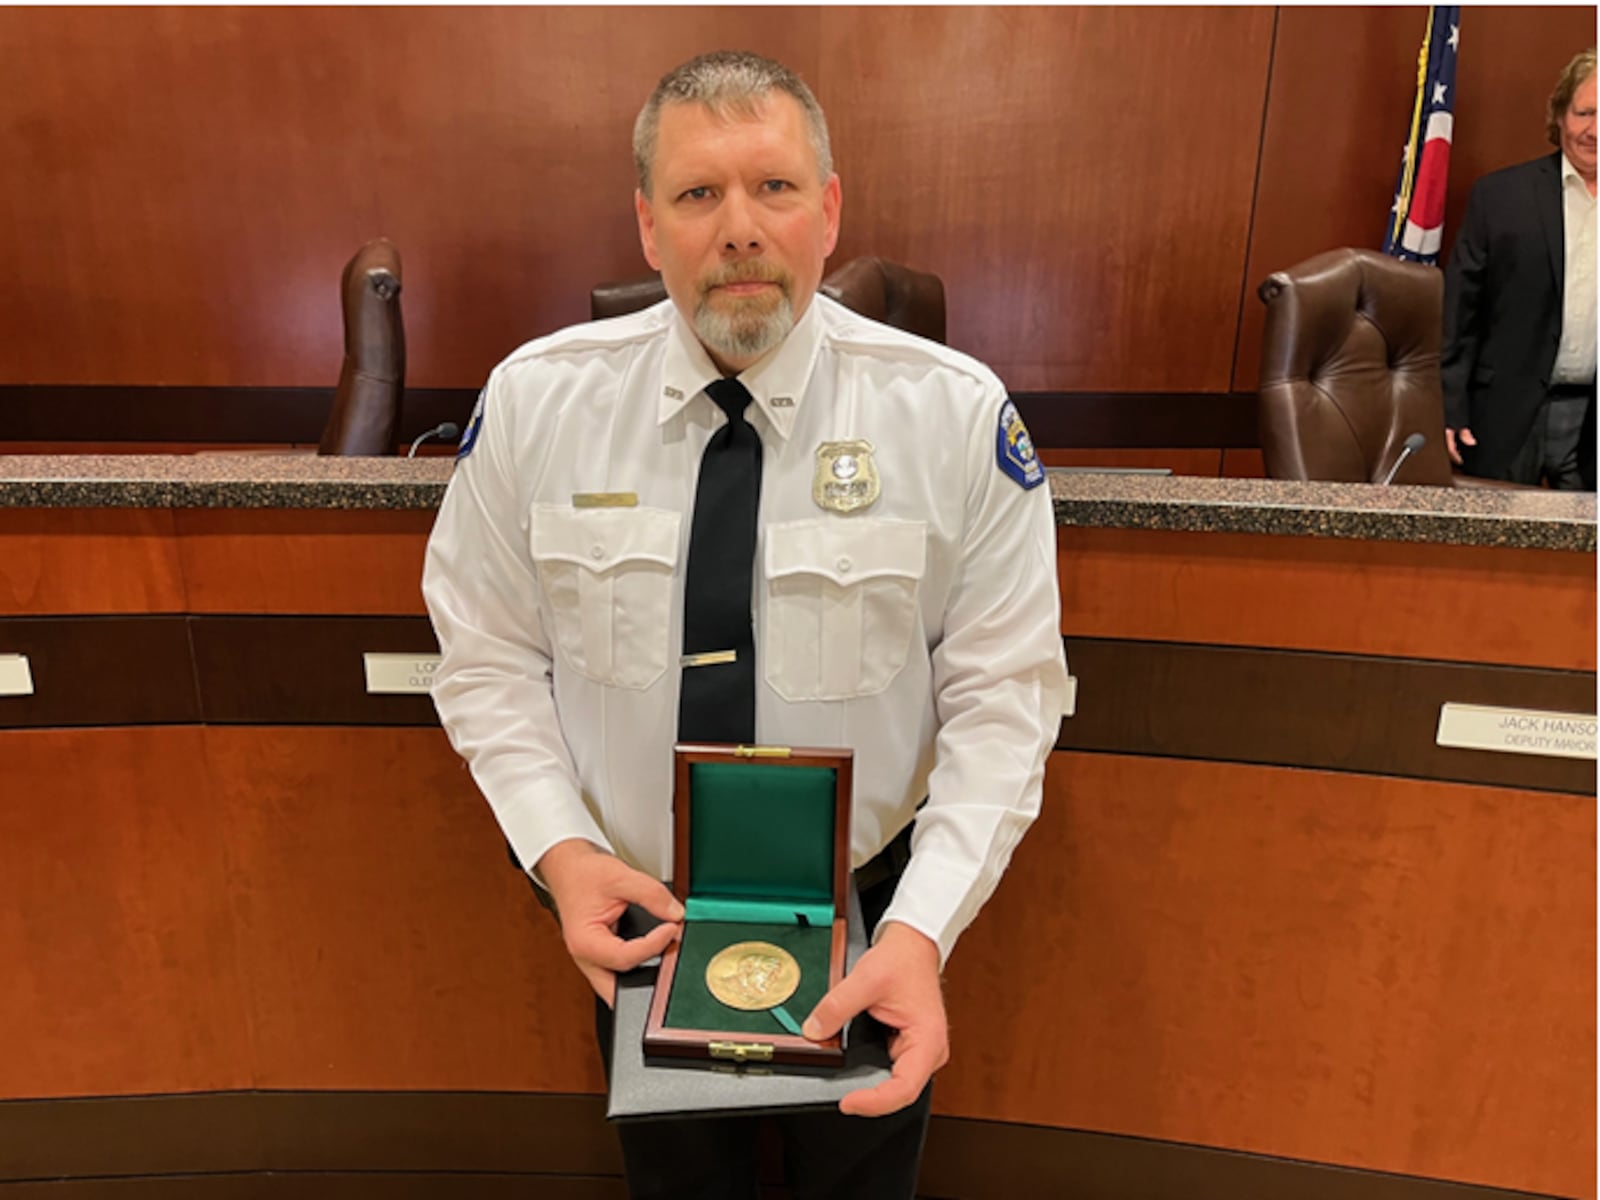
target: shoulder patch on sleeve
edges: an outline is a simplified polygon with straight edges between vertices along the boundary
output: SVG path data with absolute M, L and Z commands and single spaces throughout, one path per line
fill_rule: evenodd
M 465 434 L 461 438 L 455 458 L 459 461 L 467 456 L 473 449 L 482 426 L 484 415 L 486 388 L 480 393 L 468 422 Z
M 1025 426 L 1012 401 L 1007 399 L 1000 409 L 996 443 L 998 464 L 1001 470 L 1025 490 L 1031 489 L 1044 481 L 1045 475 Z

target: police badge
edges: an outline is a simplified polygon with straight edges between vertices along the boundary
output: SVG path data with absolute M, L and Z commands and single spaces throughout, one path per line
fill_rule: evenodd
M 875 502 L 880 494 L 880 481 L 872 458 L 873 446 L 868 440 L 824 442 L 816 449 L 816 465 L 813 484 L 813 498 L 817 505 L 828 511 L 847 513 L 866 508 Z

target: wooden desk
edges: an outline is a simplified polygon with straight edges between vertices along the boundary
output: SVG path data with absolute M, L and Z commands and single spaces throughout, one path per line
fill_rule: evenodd
M 940 1077 L 923 1187 L 933 1197 L 1481 1196 L 1431 1180 L 1584 1197 L 1595 1195 L 1594 763 L 1437 748 L 1431 730 L 1443 700 L 1593 712 L 1595 629 L 1594 498 L 1466 496 L 1397 489 L 1092 476 L 1056 479 L 1064 631 L 1080 697 L 1047 773 L 1044 812 L 952 961 L 947 981 L 955 1057 Z M 366 695 L 360 652 L 433 650 L 416 582 L 446 462 L 137 458 L 0 460 L 0 650 L 30 653 L 37 694 L 0 700 L 0 872 L 9 902 L 1 915 L 0 1197 L 52 1178 L 51 1196 L 100 1196 L 98 1178 L 148 1178 L 167 1195 L 621 1195 L 615 1149 L 600 1120 L 589 998 L 422 697 Z

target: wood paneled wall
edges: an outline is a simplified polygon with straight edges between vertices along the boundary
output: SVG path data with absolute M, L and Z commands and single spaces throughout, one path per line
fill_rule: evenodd
M 402 247 L 411 387 L 473 387 L 517 343 L 586 317 L 589 286 L 643 271 L 629 200 L 631 118 L 658 74 L 702 49 L 739 45 L 780 57 L 810 80 L 831 114 L 846 200 L 841 257 L 872 251 L 940 272 L 949 288 L 951 343 L 989 361 L 1015 390 L 1220 392 L 1253 387 L 1260 318 L 1252 289 L 1267 272 L 1329 247 L 1379 239 L 1407 119 L 1425 8 L 1268 8 L 4 9 L 0 19 L 0 383 L 296 387 L 332 384 L 341 358 L 337 280 L 344 261 L 363 240 L 385 234 Z M 1564 60 L 1594 39 L 1595 8 L 1470 8 L 1464 21 L 1451 229 L 1474 175 L 1541 152 L 1543 99 Z
M 876 9 L 824 23 L 823 102 L 831 105 L 847 201 L 840 255 L 878 253 L 938 272 L 947 286 L 949 341 L 994 363 L 1010 388 L 1021 390 L 1226 390 L 1273 31 L 1273 9 L 1104 8 Z

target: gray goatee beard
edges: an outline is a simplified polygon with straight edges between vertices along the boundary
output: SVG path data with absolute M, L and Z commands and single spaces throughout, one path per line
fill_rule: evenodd
M 724 359 L 757 359 L 782 342 L 795 325 L 793 309 L 788 293 L 784 288 L 775 308 L 765 312 L 738 311 L 727 313 L 715 310 L 702 297 L 697 307 L 693 324 L 697 336 L 712 353 Z

